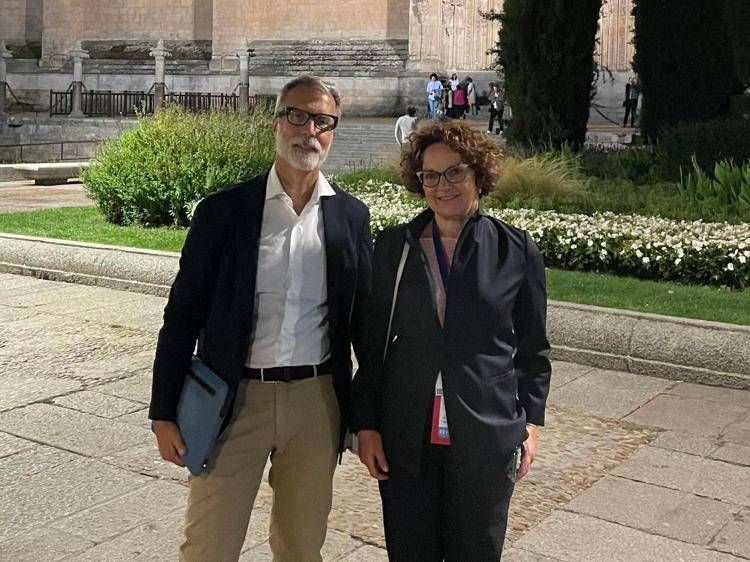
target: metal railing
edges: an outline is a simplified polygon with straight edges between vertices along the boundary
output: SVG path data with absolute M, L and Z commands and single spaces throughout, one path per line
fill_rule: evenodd
M 150 114 L 154 112 L 155 96 L 152 90 L 148 92 L 136 91 L 119 92 L 96 90 L 83 90 L 82 95 L 82 110 L 85 116 L 93 116 L 124 117 L 138 114 Z M 239 110 L 240 98 L 238 94 L 217 94 L 198 92 L 167 92 L 165 96 L 165 103 L 177 105 L 190 112 L 201 112 L 217 109 Z M 50 116 L 59 115 L 69 115 L 72 109 L 73 94 L 71 85 L 67 91 L 50 91 Z M 272 108 L 276 97 L 272 95 L 256 95 L 249 97 L 249 107 L 259 106 L 265 109 Z

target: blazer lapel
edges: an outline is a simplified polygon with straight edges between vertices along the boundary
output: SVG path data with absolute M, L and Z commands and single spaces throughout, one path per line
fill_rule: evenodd
M 326 258 L 326 279 L 329 309 L 332 305 L 338 304 L 338 301 L 331 301 L 338 298 L 338 290 L 342 288 L 341 284 L 335 284 L 334 280 L 339 279 L 345 264 L 344 258 L 345 229 L 346 219 L 341 204 L 341 197 L 334 195 L 321 197 L 321 206 L 323 218 Z

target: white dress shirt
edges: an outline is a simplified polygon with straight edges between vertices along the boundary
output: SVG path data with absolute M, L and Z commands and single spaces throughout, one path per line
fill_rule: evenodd
M 246 365 L 253 368 L 266 368 L 280 366 L 315 365 L 322 363 L 329 355 L 328 319 L 325 238 L 321 202 L 321 197 L 333 196 L 335 192 L 321 173 L 310 199 L 299 216 L 293 209 L 292 200 L 284 190 L 274 166 L 268 176 L 261 230 L 257 270 L 253 330 Z
M 406 142 L 408 137 L 414 130 L 415 125 L 417 118 L 408 115 L 403 115 L 397 120 L 395 128 L 395 137 L 399 145 L 401 145 Z

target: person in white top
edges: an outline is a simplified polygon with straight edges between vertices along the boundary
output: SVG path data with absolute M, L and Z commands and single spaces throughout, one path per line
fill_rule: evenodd
M 200 476 L 191 478 L 181 562 L 236 561 L 240 556 L 253 504 L 270 458 L 269 482 L 273 490 L 269 544 L 275 561 L 320 561 L 332 499 L 332 479 L 338 454 L 342 453 L 348 420 L 351 377 L 351 348 L 360 353 L 371 275 L 372 247 L 367 206 L 329 182 L 320 171 L 330 148 L 342 108 L 337 90 L 317 77 L 303 76 L 286 84 L 278 96 L 273 121 L 277 158 L 268 173 L 206 197 L 196 208 L 165 313 L 157 345 L 150 416 L 162 458 L 179 465 L 186 449 L 174 417 L 185 374 L 197 340 L 197 355 L 228 383 L 234 400 L 226 428 Z
M 396 140 L 400 147 L 404 150 L 408 149 L 408 137 L 414 130 L 417 120 L 416 115 L 417 111 L 415 107 L 409 106 L 405 114 L 398 118 L 394 132 Z

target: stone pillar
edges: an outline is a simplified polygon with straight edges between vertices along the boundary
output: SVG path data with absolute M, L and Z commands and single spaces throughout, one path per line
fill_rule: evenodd
M 12 53 L 7 49 L 4 41 L 0 41 L 0 134 L 7 132 L 8 115 L 6 112 L 6 97 L 7 75 L 7 70 L 6 63 L 8 59 L 12 58 Z
M 83 60 L 89 58 L 89 52 L 80 48 L 80 42 L 78 48 L 72 50 L 67 53 L 68 57 L 72 58 L 74 66 L 73 83 L 73 95 L 71 117 L 83 117 L 82 104 L 83 78 Z
M 239 50 L 237 52 L 240 64 L 239 103 L 240 112 L 244 114 L 248 112 L 249 108 L 249 68 L 250 48 L 247 38 L 244 38 Z
M 154 111 L 157 112 L 164 108 L 164 104 L 166 87 L 165 86 L 165 59 L 172 56 L 170 51 L 164 47 L 163 39 L 159 39 L 156 48 L 150 51 L 149 55 L 155 58 L 155 73 L 154 96 L 155 100 L 154 105 Z

